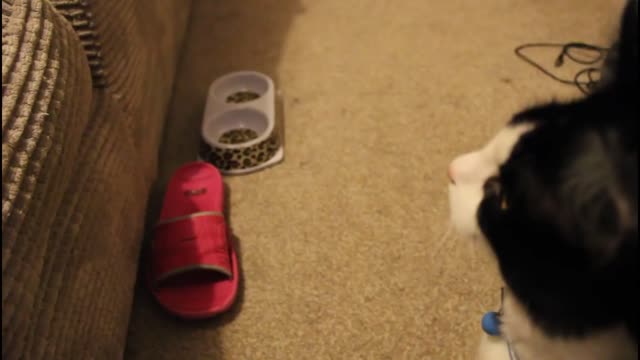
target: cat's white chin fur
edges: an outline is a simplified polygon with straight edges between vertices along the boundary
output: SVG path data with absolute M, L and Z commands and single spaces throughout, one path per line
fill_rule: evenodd
M 475 360 L 511 360 L 506 342 L 502 338 L 498 337 L 490 336 L 486 334 L 483 334 L 480 343 Z

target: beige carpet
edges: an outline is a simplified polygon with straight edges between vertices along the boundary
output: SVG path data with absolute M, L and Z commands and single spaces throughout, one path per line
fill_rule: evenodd
M 551 98 L 576 96 L 576 89 L 549 80 L 514 56 L 513 48 L 521 43 L 540 41 L 564 42 L 578 40 L 605 45 L 614 31 L 622 0 L 490 0 L 479 2 L 464 0 L 303 0 L 271 0 L 219 1 L 199 0 L 195 5 L 161 153 L 161 178 L 150 205 L 149 219 L 156 217 L 163 184 L 177 166 L 194 158 L 207 86 L 215 78 L 232 70 L 253 69 L 271 74 L 285 95 L 286 161 L 262 173 L 226 179 L 230 194 L 230 221 L 241 250 L 244 281 L 242 295 L 233 311 L 218 319 L 192 323 L 177 321 L 161 312 L 143 288 L 138 290 L 126 356 L 130 359 L 428 359 L 471 359 L 480 335 L 479 321 L 483 312 L 497 304 L 500 282 L 493 263 L 469 242 L 446 234 L 448 228 L 445 168 L 454 155 L 480 145 L 520 107 Z M 557 53 L 545 52 L 536 55 L 551 65 Z

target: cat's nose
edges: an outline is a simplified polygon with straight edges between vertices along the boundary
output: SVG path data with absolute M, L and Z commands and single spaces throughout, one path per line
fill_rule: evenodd
M 448 167 L 447 174 L 450 184 L 455 185 L 455 178 L 454 174 L 453 161 Z
M 487 196 L 496 196 L 500 194 L 501 188 L 501 184 L 498 176 L 490 176 L 486 181 L 483 186 L 483 191 L 486 197 Z
M 448 176 L 449 180 L 452 185 L 459 185 L 473 182 L 473 183 L 481 181 L 489 176 L 490 167 L 488 166 L 487 162 L 483 157 L 481 152 L 477 151 L 465 154 L 456 157 L 449 165 L 448 170 Z

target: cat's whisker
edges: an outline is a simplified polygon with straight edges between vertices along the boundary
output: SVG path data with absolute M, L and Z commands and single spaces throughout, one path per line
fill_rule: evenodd
M 479 245 L 478 245 L 481 240 L 478 235 L 473 235 L 471 239 L 471 241 L 469 241 L 471 249 L 472 249 L 470 256 L 472 260 L 472 264 L 476 264 L 478 259 L 478 253 L 480 250 Z
M 433 247 L 431 253 L 431 257 L 435 257 L 439 255 L 440 254 L 450 238 L 453 231 L 453 225 L 449 222 L 444 232 L 437 239 L 433 244 Z

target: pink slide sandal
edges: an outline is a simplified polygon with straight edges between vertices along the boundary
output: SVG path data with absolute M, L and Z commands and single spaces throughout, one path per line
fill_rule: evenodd
M 193 162 L 184 165 L 177 170 L 168 184 L 160 217 L 155 229 L 151 253 L 151 264 L 147 278 L 150 289 L 156 299 L 165 309 L 179 317 L 190 319 L 207 318 L 228 310 L 235 301 L 239 280 L 237 255 L 227 236 L 227 225 L 223 214 L 224 204 L 224 188 L 220 173 L 214 166 L 205 162 Z

